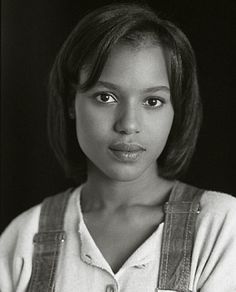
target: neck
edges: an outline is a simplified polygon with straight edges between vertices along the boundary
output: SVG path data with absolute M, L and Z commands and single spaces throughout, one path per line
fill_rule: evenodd
M 116 209 L 120 207 L 130 207 L 136 205 L 144 205 L 148 206 L 161 205 L 166 201 L 174 182 L 161 178 L 156 171 L 145 173 L 141 176 L 131 181 L 117 181 L 106 176 L 102 173 L 90 171 L 88 173 L 88 178 L 82 190 L 82 203 L 84 211 L 87 211 L 103 209 Z

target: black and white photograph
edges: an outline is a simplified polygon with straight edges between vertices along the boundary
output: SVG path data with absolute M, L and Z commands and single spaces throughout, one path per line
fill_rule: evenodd
M 137 1 L 93 1 L 89 0 L 33 1 L 2 0 L 1 49 L 1 185 L 0 208 L 0 292 L 236 292 L 236 142 L 236 96 L 235 67 L 236 34 L 235 27 L 236 3 L 232 1 L 143 0 Z

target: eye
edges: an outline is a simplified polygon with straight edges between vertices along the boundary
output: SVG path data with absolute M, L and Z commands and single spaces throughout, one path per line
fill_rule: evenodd
M 159 98 L 155 97 L 149 97 L 149 99 L 148 97 L 144 103 L 144 105 L 149 106 L 147 107 L 157 108 L 161 107 L 163 105 L 164 101 Z
M 111 103 L 115 103 L 117 102 L 116 98 L 112 95 L 108 93 L 100 93 L 95 96 L 95 97 L 98 102 L 109 104 Z

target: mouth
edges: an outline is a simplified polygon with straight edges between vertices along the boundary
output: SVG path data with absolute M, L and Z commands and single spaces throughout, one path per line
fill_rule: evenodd
M 141 157 L 142 153 L 146 151 L 146 150 L 142 145 L 135 143 L 115 143 L 110 146 L 109 149 L 115 158 L 122 162 L 134 162 L 138 160 Z

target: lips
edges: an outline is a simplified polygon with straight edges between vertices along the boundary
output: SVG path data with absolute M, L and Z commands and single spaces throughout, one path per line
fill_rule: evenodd
M 116 144 L 112 144 L 109 148 L 113 156 L 114 157 L 118 160 L 122 162 L 134 162 L 139 159 L 143 152 L 147 150 L 141 145 L 136 143 L 114 143 Z
M 146 149 L 142 146 L 140 144 L 134 143 L 114 143 L 116 144 L 112 144 L 109 148 L 112 150 L 119 151 L 129 152 L 142 151 L 146 151 Z

